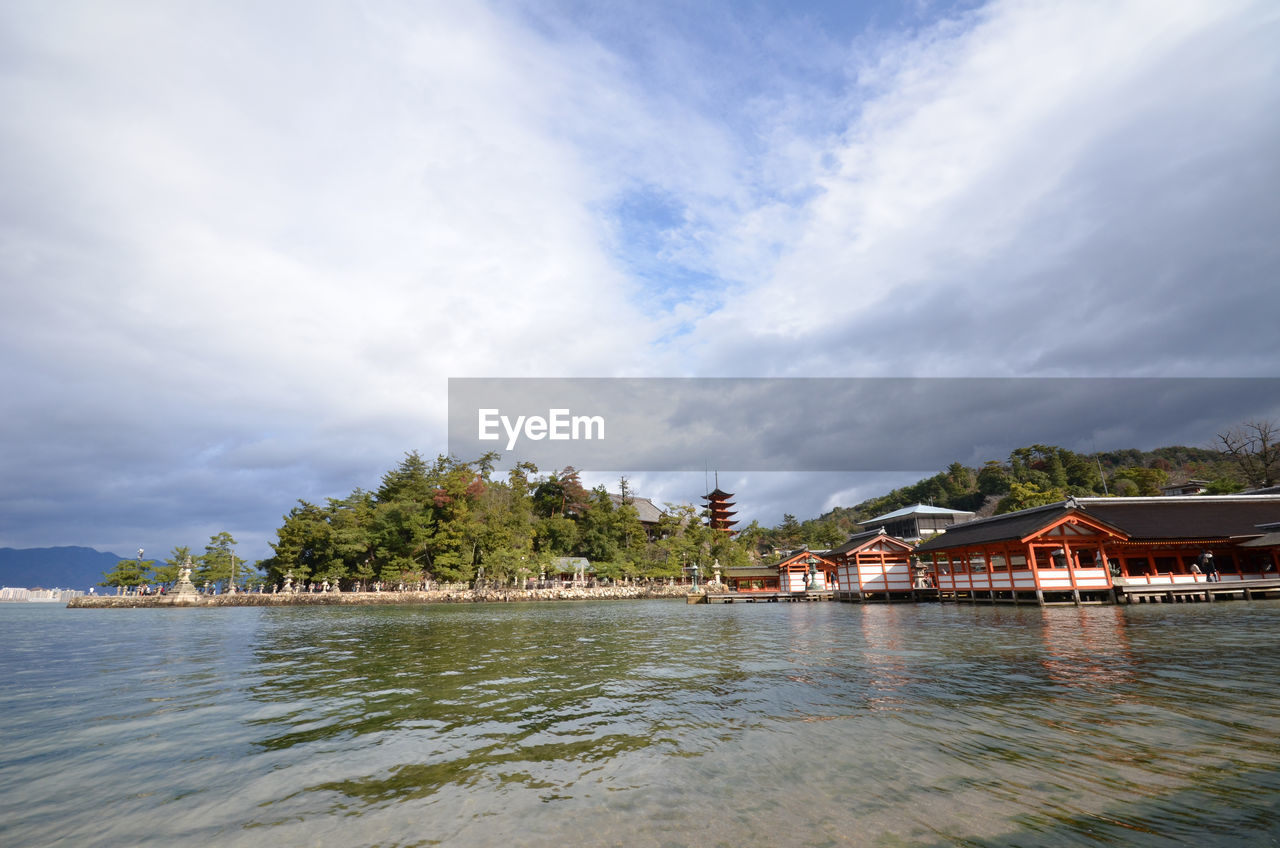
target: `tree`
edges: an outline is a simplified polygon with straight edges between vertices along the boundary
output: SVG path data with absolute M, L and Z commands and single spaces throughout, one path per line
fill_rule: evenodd
M 1280 422 L 1255 420 L 1243 422 L 1218 435 L 1222 454 L 1235 462 L 1249 487 L 1260 488 L 1275 485 L 1280 477 Z
M 112 572 L 103 572 L 104 580 L 97 584 L 106 587 L 115 587 L 118 593 L 124 589 L 135 588 L 147 582 L 147 573 L 154 564 L 154 560 L 145 560 L 137 559 L 127 560 L 121 559 Z
M 791 547 L 801 543 L 802 528 L 794 514 L 784 513 L 783 520 L 776 531 L 775 540 L 780 546 Z
M 1168 476 L 1167 472 L 1158 468 L 1150 468 L 1135 467 L 1119 469 L 1112 474 L 1112 483 L 1117 494 L 1129 493 L 1130 487 L 1123 485 L 1128 480 L 1136 489 L 1135 494 L 1148 497 L 1161 495 L 1161 488 L 1168 483 Z
M 244 560 L 235 556 L 233 548 L 237 541 L 228 532 L 222 531 L 212 535 L 204 553 L 199 557 L 196 572 L 193 576 L 193 581 L 201 583 L 205 582 L 216 583 L 226 580 L 226 589 L 237 584 L 243 573 Z
M 1009 492 L 1011 482 L 1009 473 L 999 461 L 989 459 L 977 475 L 977 482 L 978 490 L 984 495 L 1001 495 Z
M 544 518 L 538 521 L 535 527 L 535 541 L 538 551 L 547 553 L 553 556 L 565 556 L 570 555 L 577 545 L 578 535 L 577 525 L 570 519 L 557 515 Z
M 592 507 L 584 513 L 578 523 L 579 536 L 576 548 L 580 554 L 592 561 L 613 561 L 619 558 L 622 548 L 620 543 L 616 511 L 606 490 L 601 486 L 594 491 Z
M 191 555 L 189 546 L 175 546 L 169 557 L 164 560 L 164 565 L 153 568 L 151 578 L 154 582 L 163 585 L 169 585 L 177 582 L 181 567 Z
M 1033 483 L 1012 482 L 1010 493 L 999 502 L 996 509 L 996 514 L 1002 514 L 1028 508 L 1050 504 L 1065 500 L 1068 496 L 1065 491 L 1051 487 L 1043 488 Z
M 328 516 L 323 508 L 300 499 L 297 504 L 284 518 L 284 523 L 277 531 L 277 540 L 271 544 L 275 554 L 265 562 L 269 582 L 282 584 L 287 576 L 299 584 L 309 579 L 313 573 L 319 573 L 332 556 Z M 202 565 L 198 565 L 194 580 L 200 582 L 217 578 L 207 576 Z

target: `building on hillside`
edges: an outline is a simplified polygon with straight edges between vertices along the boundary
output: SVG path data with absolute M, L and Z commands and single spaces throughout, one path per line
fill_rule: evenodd
M 942 532 L 953 525 L 971 520 L 976 516 L 974 512 L 950 509 L 919 504 L 915 504 L 859 523 L 867 530 L 883 528 L 887 534 L 909 542 L 915 542 Z
M 1145 498 L 1080 498 L 959 524 L 916 547 L 917 555 L 923 557 L 941 594 L 995 600 L 1105 600 L 1150 587 L 1232 582 L 1242 590 L 1272 580 L 1280 567 L 1280 545 L 1263 528 L 1280 523 L 1280 496 L 1178 496 Z
M 1191 496 L 1204 494 L 1208 489 L 1209 481 L 1194 479 L 1190 479 L 1183 483 L 1168 485 L 1160 488 L 1163 496 Z
M 883 595 L 888 598 L 898 595 L 910 596 L 916 588 L 925 588 L 929 585 L 923 568 L 913 563 L 912 545 L 887 533 L 882 526 L 853 535 L 842 545 L 831 550 L 828 556 L 837 566 L 837 591 L 843 595 L 854 596 L 861 600 L 869 596 Z
M 628 495 L 624 498 L 622 494 L 609 493 L 609 497 L 615 509 L 625 504 L 632 506 L 636 511 L 639 522 L 645 529 L 648 539 L 652 541 L 656 538 L 660 521 L 666 515 L 665 511 L 652 502 L 649 498 L 644 498 Z

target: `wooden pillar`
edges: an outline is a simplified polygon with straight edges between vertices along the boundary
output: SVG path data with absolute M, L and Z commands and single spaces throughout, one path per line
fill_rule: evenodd
M 1044 597 L 1039 572 L 1038 564 L 1035 557 L 1035 550 L 1033 544 L 1027 542 L 1024 553 L 1026 557 L 1027 567 L 1032 575 L 1035 587 L 1035 595 L 1037 603 L 1042 607 L 1044 604 Z
M 1076 560 L 1075 553 L 1064 536 L 1062 543 L 1062 548 L 1064 555 L 1069 579 L 1072 589 L 1072 596 L 1076 606 L 1080 606 L 1080 600 L 1079 589 L 1076 577 Z

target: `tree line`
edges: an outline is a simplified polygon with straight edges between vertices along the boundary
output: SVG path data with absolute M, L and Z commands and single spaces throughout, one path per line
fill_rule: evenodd
M 325 581 L 343 586 L 468 583 L 480 580 L 493 585 L 519 585 L 549 573 L 558 557 L 586 557 L 597 580 L 678 578 L 697 569 L 708 576 L 717 560 L 723 567 L 747 562 L 747 544 L 708 529 L 698 508 L 688 504 L 669 504 L 655 528 L 641 524 L 625 477 L 620 480 L 621 493 L 616 501 L 603 486 L 587 490 L 571 466 L 542 477 L 532 463 L 518 463 L 502 479 L 493 473 L 498 454 L 490 453 L 473 462 L 442 455 L 430 462 L 413 451 L 383 477 L 376 491 L 357 489 L 344 498 L 331 498 L 322 504 L 300 500 L 277 531 L 272 556 L 261 563 L 268 583 Z

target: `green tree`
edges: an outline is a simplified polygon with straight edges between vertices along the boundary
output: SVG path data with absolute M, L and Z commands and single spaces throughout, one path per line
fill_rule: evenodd
M 328 524 L 327 545 L 317 559 L 316 579 L 340 585 L 344 580 L 351 584 L 368 582 L 374 578 L 375 552 L 370 530 L 375 509 L 373 494 L 358 488 L 343 500 L 330 499 L 324 513 Z
M 118 594 L 123 590 L 139 587 L 147 582 L 147 574 L 154 564 L 154 560 L 121 559 L 112 571 L 103 573 L 104 579 L 98 585 L 106 587 L 115 587 Z
M 179 573 L 182 566 L 191 555 L 190 548 L 186 546 L 175 546 L 169 556 L 164 560 L 164 564 L 153 568 L 151 578 L 156 584 L 169 585 L 176 583 L 179 577 Z
M 783 520 L 776 530 L 775 540 L 780 547 L 793 547 L 799 545 L 802 541 L 802 529 L 794 514 L 784 513 Z
M 1042 488 L 1033 483 L 1012 482 L 1010 489 L 1010 493 L 999 502 L 996 509 L 996 515 L 1049 504 L 1067 499 L 1067 493 L 1063 490 L 1050 487 Z
M 611 499 L 602 485 L 593 492 L 590 508 L 584 511 L 578 521 L 578 539 L 576 547 L 577 553 L 591 561 L 612 561 L 618 558 L 622 550 L 616 512 Z
M 277 540 L 271 544 L 275 555 L 264 562 L 268 581 L 283 585 L 288 574 L 296 584 L 303 583 L 326 568 L 333 555 L 328 514 L 325 509 L 300 499 L 297 504 L 284 519 L 284 523 L 277 531 Z M 201 583 L 217 579 L 201 562 L 192 580 Z
M 528 473 L 528 468 L 518 467 L 510 470 L 507 483 L 489 481 L 478 499 L 476 507 L 476 545 L 479 552 L 478 575 L 481 568 L 486 580 L 501 585 L 509 581 L 518 583 L 527 577 L 534 548 L 535 526 Z
M 1233 494 L 1244 489 L 1243 485 L 1235 480 L 1227 478 L 1218 478 L 1211 481 L 1206 488 L 1206 493 L 1213 495 Z
M 1122 485 L 1126 481 L 1131 482 L 1136 489 L 1136 494 L 1140 496 L 1157 496 L 1161 494 L 1161 487 L 1168 483 L 1168 475 L 1166 471 L 1156 468 L 1131 467 L 1117 470 L 1112 475 L 1112 485 L 1118 494 L 1130 488 Z
M 578 529 L 574 521 L 558 514 L 537 520 L 535 527 L 535 542 L 537 550 L 555 556 L 568 556 L 577 547 Z
M 193 575 L 193 582 L 202 583 L 222 584 L 224 592 L 233 585 L 239 587 L 242 578 L 245 574 L 244 560 L 236 556 L 233 549 L 236 541 L 226 530 L 212 535 L 204 553 L 198 559 L 197 567 Z
M 978 473 L 976 482 L 979 491 L 985 495 L 999 495 L 1009 493 L 1011 481 L 1010 474 L 1001 462 L 994 460 L 988 460 Z

